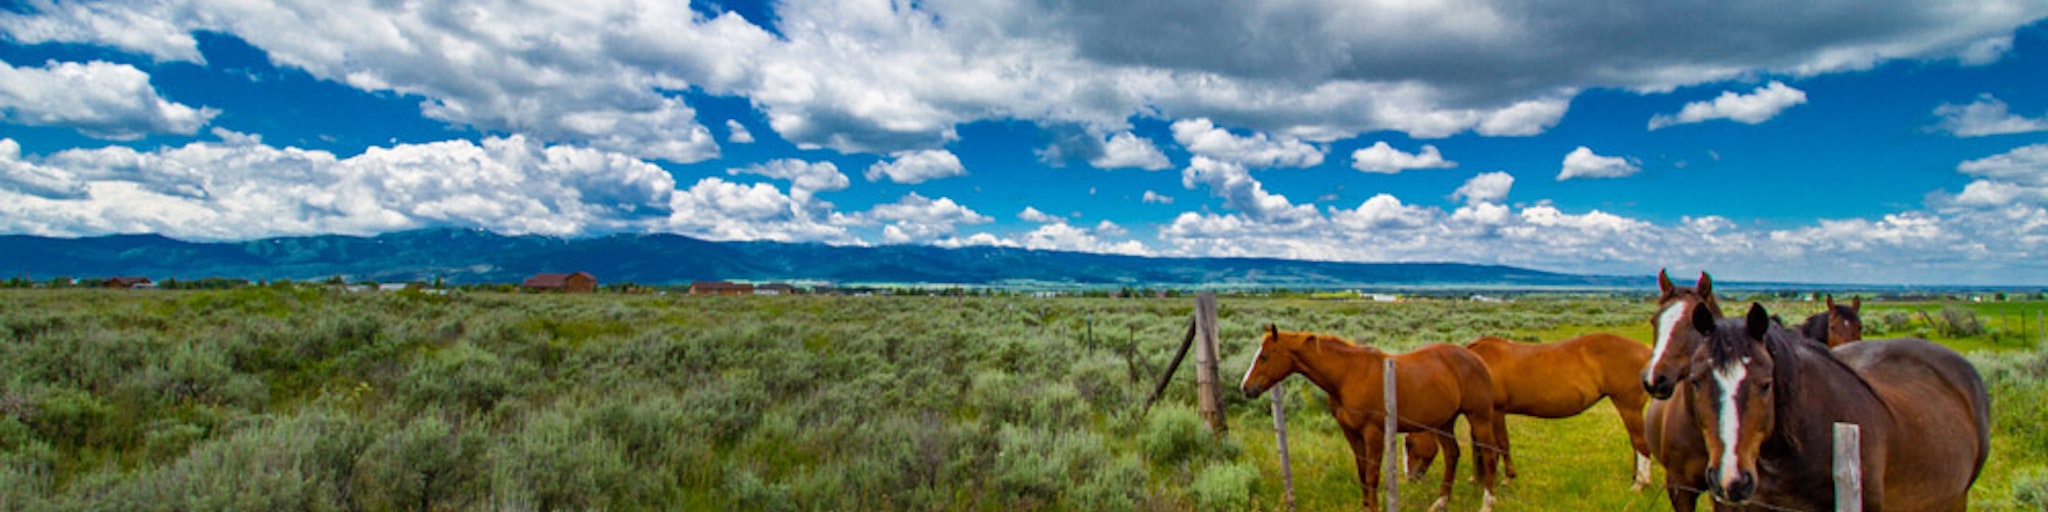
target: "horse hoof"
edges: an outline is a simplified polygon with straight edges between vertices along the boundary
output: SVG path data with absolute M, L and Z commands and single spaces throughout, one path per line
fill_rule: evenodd
M 1447 508 L 1448 496 L 1444 497 L 1440 497 L 1433 503 L 1429 509 L 1430 512 L 1442 512 Z
M 1482 505 L 1479 512 L 1491 512 L 1495 503 L 1495 498 L 1491 491 L 1488 491 L 1483 494 Z

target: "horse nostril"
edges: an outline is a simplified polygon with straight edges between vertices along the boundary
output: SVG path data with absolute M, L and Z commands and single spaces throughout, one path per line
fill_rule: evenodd
M 1737 477 L 1736 481 L 1728 488 L 1726 493 L 1732 501 L 1741 502 L 1746 500 L 1755 491 L 1755 478 L 1750 472 L 1742 472 Z
M 1658 376 L 1653 379 L 1646 379 L 1644 382 L 1645 389 L 1653 398 L 1660 399 L 1669 399 L 1673 393 L 1675 388 L 1675 384 L 1662 376 Z

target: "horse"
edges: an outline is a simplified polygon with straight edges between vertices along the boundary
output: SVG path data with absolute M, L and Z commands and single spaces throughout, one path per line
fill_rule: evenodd
M 1716 319 L 1721 318 L 1721 310 L 1713 294 L 1711 278 L 1704 270 L 1692 288 L 1676 287 L 1661 269 L 1657 277 L 1659 286 L 1658 311 L 1650 319 L 1655 338 L 1650 360 L 1643 370 L 1642 387 L 1654 399 L 1645 410 L 1645 439 L 1654 458 L 1665 467 L 1665 491 L 1674 511 L 1690 512 L 1696 509 L 1699 495 L 1707 485 L 1707 454 L 1702 434 L 1693 428 L 1689 402 L 1681 392 L 1688 391 L 1689 356 L 1701 339 L 1693 329 L 1681 328 L 1699 318 Z
M 1863 503 L 1866 510 L 1967 510 L 1969 489 L 1981 471 L 1989 451 L 1989 397 L 1975 368 L 1957 352 L 1921 339 L 1905 338 L 1857 342 L 1831 350 L 1773 322 L 1762 305 L 1752 303 L 1745 318 L 1712 320 L 1705 313 L 1695 315 L 1693 329 L 1706 338 L 1691 356 L 1689 397 L 1694 427 L 1705 438 L 1709 457 L 1709 489 L 1717 501 L 1740 505 L 1757 503 L 1776 508 L 1834 510 L 1833 424 L 1848 423 L 1859 425 Z
M 1376 497 L 1385 436 L 1399 433 L 1426 432 L 1437 436 L 1445 448 L 1447 469 L 1432 511 L 1442 510 L 1448 504 L 1459 454 L 1453 436 L 1456 418 L 1466 416 L 1477 469 L 1484 490 L 1481 511 L 1490 511 L 1495 503 L 1496 442 L 1492 377 L 1484 361 L 1462 346 L 1434 343 L 1397 356 L 1331 336 L 1304 332 L 1284 332 L 1269 324 L 1259 349 L 1241 382 L 1241 391 L 1253 399 L 1287 376 L 1300 373 L 1327 393 L 1331 413 L 1351 446 L 1366 510 L 1377 510 Z M 1385 432 L 1384 360 L 1396 361 L 1397 432 Z
M 1798 331 L 1807 338 L 1823 341 L 1831 348 L 1862 339 L 1862 325 L 1860 319 L 1860 297 L 1853 298 L 1850 305 L 1839 305 L 1834 302 L 1830 294 L 1826 298 L 1826 308 L 1820 313 L 1807 317 Z
M 1482 337 L 1464 346 L 1485 361 L 1493 377 L 1495 400 L 1494 431 L 1501 448 L 1505 482 L 1517 477 L 1506 422 L 1507 413 L 1553 419 L 1575 416 L 1607 397 L 1620 415 L 1636 455 L 1635 489 L 1650 483 L 1650 459 L 1648 446 L 1643 436 L 1643 412 L 1648 396 L 1635 375 L 1649 361 L 1649 348 L 1640 342 L 1608 333 L 1592 333 L 1556 343 L 1524 344 L 1497 337 Z M 1411 478 L 1420 479 L 1433 460 L 1438 447 L 1433 436 L 1407 436 L 1407 462 Z

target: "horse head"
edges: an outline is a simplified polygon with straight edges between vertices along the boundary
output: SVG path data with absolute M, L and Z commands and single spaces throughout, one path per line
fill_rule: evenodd
M 1745 503 L 1757 489 L 1757 460 L 1762 444 L 1778 427 L 1775 358 L 1791 356 L 1774 352 L 1767 338 L 1772 328 L 1770 317 L 1761 305 L 1753 304 L 1745 318 L 1716 320 L 1696 316 L 1688 329 L 1702 336 L 1701 343 L 1691 355 L 1687 390 L 1691 416 L 1708 449 L 1708 489 L 1717 501 L 1735 504 Z
M 1665 272 L 1660 270 L 1658 277 L 1660 292 L 1658 299 L 1658 311 L 1651 319 L 1655 339 L 1649 364 L 1643 371 L 1642 384 L 1651 397 L 1668 400 L 1679 380 L 1685 378 L 1688 367 L 1686 358 L 1701 338 L 1695 331 L 1684 327 L 1693 323 L 1698 315 L 1710 321 L 1721 317 L 1721 312 L 1712 290 L 1711 278 L 1704 270 L 1693 287 L 1683 288 L 1673 285 Z
M 1256 397 L 1275 384 L 1297 370 L 1297 358 L 1296 349 L 1314 341 L 1315 334 L 1277 331 L 1277 326 L 1269 324 L 1259 349 L 1247 370 L 1240 387 L 1247 397 Z
M 1854 297 L 1849 305 L 1839 305 L 1833 302 L 1830 294 L 1826 300 L 1828 320 L 1826 342 L 1831 347 L 1862 339 L 1862 326 L 1860 320 L 1860 297 Z

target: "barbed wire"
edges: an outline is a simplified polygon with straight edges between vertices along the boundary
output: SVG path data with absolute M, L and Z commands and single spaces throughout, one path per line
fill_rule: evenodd
M 1395 417 L 1397 424 L 1412 427 L 1456 441 L 1456 432 L 1443 430 L 1435 426 L 1403 418 L 1396 412 Z M 1492 444 L 1479 442 L 1475 439 L 1468 439 L 1475 452 L 1473 456 L 1480 456 L 1477 451 L 1482 449 L 1495 453 L 1497 457 L 1508 453 L 1512 450 Z M 1816 512 L 1807 510 L 1782 506 L 1759 502 L 1751 502 L 1736 506 L 1743 507 L 1751 507 L 1782 512 Z M 1695 501 L 1702 494 L 1713 500 L 1710 491 L 1670 482 L 1668 478 L 1663 488 L 1673 489 L 1695 493 Z M 1384 418 L 1384 411 L 1375 411 L 1367 409 L 1344 407 L 1331 404 L 1330 409 L 1365 414 L 1377 414 Z M 1446 461 L 1446 471 L 1451 471 L 1451 463 Z M 1407 460 L 1395 461 L 1405 467 Z M 1401 432 L 1391 432 L 1384 435 L 1395 435 Z M 1528 459 L 1527 454 L 1523 453 L 1521 458 Z M 1544 457 L 1538 456 L 1536 460 L 1541 461 Z M 1465 417 L 1470 423 L 1470 416 Z M 1383 453 L 1383 458 L 1388 455 Z

